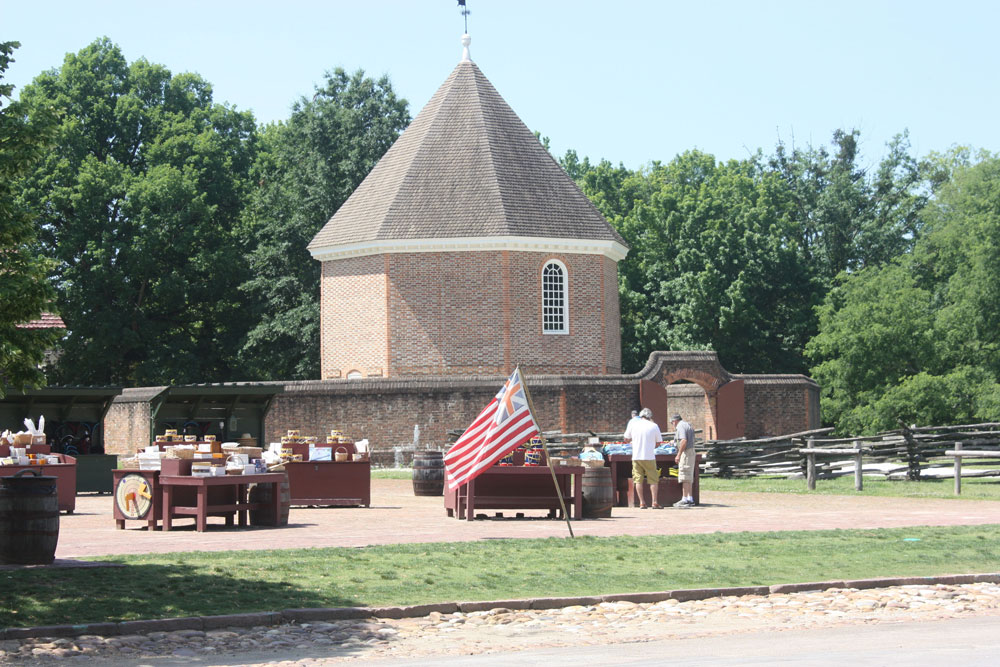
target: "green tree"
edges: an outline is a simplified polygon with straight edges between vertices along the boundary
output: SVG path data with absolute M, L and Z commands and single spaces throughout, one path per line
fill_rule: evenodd
M 631 209 L 620 218 L 619 230 L 633 249 L 620 266 L 624 368 L 637 371 L 654 349 L 715 349 L 725 367 L 736 372 L 795 372 L 804 370 L 802 350 L 812 331 L 812 307 L 817 301 L 818 289 L 798 241 L 797 229 L 790 219 L 789 195 L 784 182 L 754 159 L 717 164 L 712 156 L 691 150 L 663 166 L 655 162 L 647 172 L 623 178 L 619 200 L 631 203 Z
M 800 228 L 800 242 L 810 260 L 825 280 L 833 279 L 841 272 L 881 265 L 909 251 L 920 232 L 919 210 L 926 204 L 925 180 L 917 160 L 910 155 L 907 133 L 897 135 L 887 146 L 887 152 L 875 170 L 860 166 L 860 132 L 837 130 L 832 135 L 833 155 L 823 147 L 789 150 L 780 142 L 769 161 L 771 168 L 781 174 L 791 191 L 796 220 Z
M 935 197 L 920 213 L 921 235 L 910 254 L 903 255 L 889 264 L 843 275 L 819 310 L 819 331 L 806 350 L 814 364 L 811 373 L 821 386 L 824 419 L 845 433 L 863 433 L 896 427 L 897 418 L 928 425 L 1000 419 L 1000 317 L 996 306 L 1000 297 L 1000 158 L 980 156 L 978 163 L 949 159 L 946 169 L 936 170 Z
M 57 376 L 63 382 L 141 384 L 231 380 L 240 373 L 234 357 L 250 320 L 237 292 L 247 273 L 239 222 L 254 152 L 255 123 L 251 114 L 213 103 L 211 86 L 195 74 L 172 75 L 167 68 L 141 59 L 128 64 L 119 48 L 104 38 L 67 57 L 60 68 L 40 74 L 21 96 L 32 107 L 53 106 L 63 113 L 55 145 L 38 168 L 22 182 L 22 202 L 41 212 L 41 240 L 47 253 L 55 259 L 60 311 L 69 329 Z
M 49 262 L 38 252 L 36 220 L 30 211 L 16 200 L 17 183 L 41 158 L 49 146 L 55 122 L 54 111 L 44 107 L 37 109 L 30 121 L 25 104 L 11 101 L 4 109 L 4 99 L 10 100 L 14 86 L 3 83 L 3 76 L 13 61 L 12 52 L 21 45 L 17 42 L 2 42 L 0 46 L 0 397 L 4 396 L 5 389 L 22 389 L 26 386 L 36 386 L 45 380 L 39 369 L 47 349 L 55 342 L 57 334 L 50 330 L 30 330 L 17 327 L 38 317 L 45 311 L 54 309 L 55 292 L 48 280 Z
M 410 121 L 406 100 L 396 97 L 388 78 L 370 79 L 360 70 L 350 75 L 340 68 L 326 74 L 325 84 L 317 89 L 311 100 L 303 97 L 295 104 L 289 122 L 267 126 L 262 135 L 262 150 L 253 171 L 257 186 L 251 195 L 244 219 L 253 236 L 249 262 L 253 275 L 240 287 L 256 305 L 254 324 L 240 353 L 252 375 L 264 379 L 306 379 L 319 377 L 319 266 L 306 249 L 308 243 L 366 176 Z

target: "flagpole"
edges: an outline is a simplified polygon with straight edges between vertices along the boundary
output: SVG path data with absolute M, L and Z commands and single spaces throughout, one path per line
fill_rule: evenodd
M 542 434 L 542 430 L 535 419 L 535 413 L 524 374 L 521 374 L 522 385 L 532 419 L 541 439 L 546 458 L 546 463 L 550 471 L 556 494 L 566 522 L 569 533 L 571 538 L 575 538 L 570 522 L 568 514 L 563 497 L 562 491 L 559 485 L 551 462 L 546 438 Z

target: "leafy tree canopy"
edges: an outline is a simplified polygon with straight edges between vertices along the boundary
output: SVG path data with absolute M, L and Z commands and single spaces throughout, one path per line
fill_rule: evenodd
M 938 424 L 1000 419 L 1000 313 L 996 305 L 1000 300 L 1000 157 L 980 155 L 977 163 L 968 162 L 968 153 L 959 151 L 949 159 L 936 159 L 933 200 L 920 212 L 918 224 L 924 229 L 910 254 L 902 255 L 888 265 L 843 275 L 820 309 L 819 334 L 809 343 L 808 354 L 815 364 L 811 372 L 821 385 L 824 417 L 846 433 L 871 432 L 895 427 L 897 418 L 910 422 Z
M 387 77 L 371 80 L 360 70 L 350 75 L 339 68 L 326 74 L 326 81 L 310 99 L 302 97 L 294 106 L 289 122 L 268 126 L 262 134 L 262 149 L 254 168 L 254 188 L 243 220 L 251 231 L 250 268 L 253 274 L 241 287 L 256 305 L 253 326 L 240 353 L 252 377 L 266 379 L 307 379 L 319 377 L 319 263 L 310 256 L 306 246 L 360 183 L 409 123 L 407 101 L 396 96 Z
M 57 107 L 63 112 L 54 147 L 21 184 L 21 203 L 40 212 L 41 240 L 46 253 L 57 261 L 53 276 L 57 282 L 60 311 L 70 331 L 56 379 L 76 383 L 150 384 L 230 380 L 239 374 L 235 356 L 249 319 L 236 290 L 247 274 L 239 220 L 255 150 L 255 124 L 251 114 L 213 103 L 211 86 L 195 74 L 172 75 L 165 67 L 141 59 L 129 64 L 118 47 L 104 38 L 67 57 L 60 68 L 40 74 L 21 96 L 30 108 Z
M 0 46 L 0 397 L 4 396 L 5 389 L 22 389 L 26 386 L 36 386 L 45 380 L 39 368 L 43 361 L 45 352 L 55 341 L 57 334 L 51 330 L 22 329 L 17 326 L 38 318 L 45 311 L 54 309 L 55 292 L 46 276 L 52 265 L 38 252 L 36 226 L 32 211 L 16 200 L 17 183 L 43 156 L 49 145 L 56 118 L 53 111 L 46 107 L 37 108 L 30 119 L 25 103 L 4 103 L 11 98 L 13 86 L 3 83 L 3 75 L 8 69 L 18 42 L 2 42 Z

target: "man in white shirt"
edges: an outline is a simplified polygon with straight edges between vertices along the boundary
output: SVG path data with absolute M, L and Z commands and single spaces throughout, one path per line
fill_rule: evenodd
M 639 414 L 639 419 L 630 421 L 622 439 L 632 444 L 632 462 L 634 487 L 640 500 L 640 509 L 646 509 L 642 491 L 643 480 L 650 484 L 653 501 L 651 506 L 655 509 L 661 509 L 656 498 L 657 484 L 659 480 L 659 473 L 656 466 L 655 453 L 655 448 L 662 440 L 660 428 L 652 419 L 652 411 L 648 408 L 643 408 Z

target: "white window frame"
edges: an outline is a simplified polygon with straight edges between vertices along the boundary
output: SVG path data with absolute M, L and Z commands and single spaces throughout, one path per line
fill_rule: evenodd
M 566 265 L 558 259 L 549 259 L 544 263 L 541 273 L 541 300 L 542 334 L 547 335 L 569 335 L 569 314 L 568 273 Z M 546 271 L 553 266 L 557 267 L 562 277 L 561 293 L 555 294 L 556 290 L 549 287 L 546 283 Z M 561 319 L 561 328 L 550 328 L 553 318 Z M 561 300 L 561 304 L 550 302 L 555 301 Z

